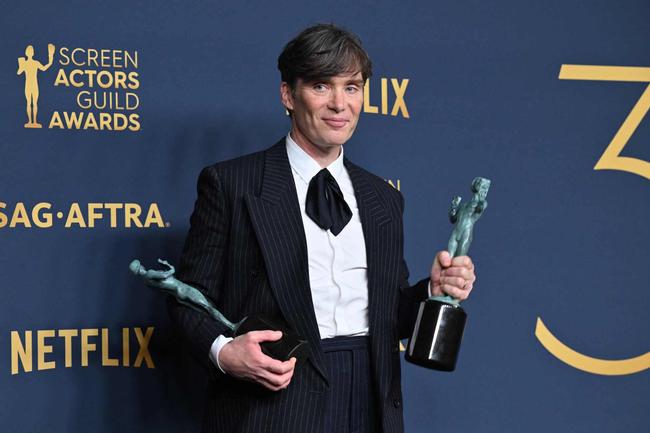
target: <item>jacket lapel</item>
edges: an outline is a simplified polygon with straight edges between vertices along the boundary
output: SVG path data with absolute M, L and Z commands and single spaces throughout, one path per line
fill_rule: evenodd
M 246 199 L 251 219 L 264 259 L 270 284 L 282 313 L 290 326 L 299 334 L 309 341 L 312 356 L 310 360 L 325 379 L 323 364 L 323 353 L 310 288 L 306 239 L 294 181 L 286 152 L 285 141 L 283 138 L 266 152 L 263 180 L 259 196 L 250 194 Z
M 344 162 L 353 184 L 363 230 L 366 250 L 368 279 L 369 317 L 370 336 L 372 341 L 376 336 L 372 333 L 377 327 L 377 322 L 382 300 L 388 299 L 386 294 L 387 286 L 381 279 L 381 271 L 389 268 L 389 259 L 391 255 L 384 251 L 385 247 L 382 243 L 382 238 L 384 237 L 386 224 L 392 220 L 385 203 L 380 196 L 375 186 L 371 183 L 370 174 L 344 158 Z

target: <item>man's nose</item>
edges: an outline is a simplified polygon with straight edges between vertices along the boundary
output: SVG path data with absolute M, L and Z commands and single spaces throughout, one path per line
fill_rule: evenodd
M 336 113 L 343 111 L 345 108 L 345 95 L 343 89 L 335 89 L 331 92 L 329 101 L 328 106 L 331 110 L 338 112 Z

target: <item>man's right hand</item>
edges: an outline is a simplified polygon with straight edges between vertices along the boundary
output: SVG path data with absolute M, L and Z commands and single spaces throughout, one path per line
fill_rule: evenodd
M 259 344 L 266 341 L 278 341 L 282 335 L 282 331 L 263 330 L 265 331 L 252 331 L 235 338 L 224 346 L 219 353 L 219 365 L 229 375 L 242 379 L 256 382 L 273 391 L 277 391 L 286 388 L 289 384 L 293 374 L 296 362 L 295 357 L 283 362 L 272 358 L 264 354 Z

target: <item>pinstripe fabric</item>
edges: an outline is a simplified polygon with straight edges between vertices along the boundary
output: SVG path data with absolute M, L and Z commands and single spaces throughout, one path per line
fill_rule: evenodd
M 362 336 L 360 337 L 338 337 L 322 340 L 325 357 L 325 366 L 330 385 L 327 402 L 326 431 L 341 433 L 374 433 L 376 429 L 376 418 L 370 373 L 370 367 L 368 337 Z
M 282 315 L 291 326 L 310 342 L 310 361 L 297 366 L 290 386 L 281 392 L 271 392 L 257 385 L 236 380 L 219 372 L 208 360 L 210 345 L 219 334 L 229 335 L 227 330 L 197 312 L 170 301 L 170 314 L 200 361 L 209 369 L 210 381 L 203 431 L 231 433 L 244 432 L 325 433 L 324 413 L 329 385 L 309 284 L 306 242 L 294 183 L 283 139 L 267 150 L 207 167 L 200 173 L 197 190 L 198 195 L 178 271 L 180 279 L 203 290 L 227 317 L 237 321 L 247 315 Z M 406 338 L 412 328 L 417 303 L 427 297 L 426 279 L 413 286 L 408 285 L 408 271 L 403 260 L 402 210 L 403 200 L 400 193 L 381 179 L 346 160 L 345 164 L 354 186 L 366 243 L 368 266 L 370 366 L 381 431 L 386 433 L 403 432 L 400 381 L 400 360 L 398 338 Z

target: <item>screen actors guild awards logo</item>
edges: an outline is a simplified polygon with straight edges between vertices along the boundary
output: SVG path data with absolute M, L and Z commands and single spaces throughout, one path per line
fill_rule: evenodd
M 25 87 L 26 109 L 28 121 L 24 126 L 26 128 L 42 128 L 41 124 L 37 122 L 38 104 L 39 95 L 38 76 L 38 71 L 47 71 L 52 64 L 54 55 L 55 48 L 53 44 L 48 44 L 48 63 L 44 65 L 39 61 L 34 58 L 34 49 L 32 45 L 28 45 L 25 50 L 25 57 L 18 57 L 18 68 L 17 75 L 25 75 Z
M 65 130 L 87 130 L 121 132 L 136 132 L 141 130 L 140 103 L 140 91 L 139 58 L 137 50 L 77 47 L 50 44 L 48 46 L 48 60 L 46 64 L 34 58 L 36 52 L 31 44 L 26 47 L 24 57 L 19 57 L 17 75 L 24 75 L 27 121 L 23 126 L 30 129 L 41 128 Z M 48 106 L 46 110 L 39 110 L 39 94 L 44 85 L 48 90 L 54 87 L 58 97 L 54 107 Z M 54 79 L 43 79 L 39 72 L 45 72 L 49 69 L 58 69 L 47 73 Z M 40 118 L 43 123 L 37 121 L 40 111 Z

